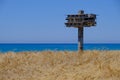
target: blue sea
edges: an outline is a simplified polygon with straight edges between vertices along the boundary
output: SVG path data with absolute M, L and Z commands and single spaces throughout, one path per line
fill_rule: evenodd
M 78 45 L 76 44 L 0 44 L 0 52 L 7 52 L 12 51 L 16 52 L 27 51 L 42 51 L 46 50 L 59 51 L 77 51 Z M 120 44 L 84 44 L 84 50 L 120 50 Z

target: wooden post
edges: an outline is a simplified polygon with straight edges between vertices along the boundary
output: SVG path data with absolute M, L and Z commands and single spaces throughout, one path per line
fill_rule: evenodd
M 81 28 L 78 28 L 78 51 L 83 51 L 83 32 L 84 28 L 83 27 L 79 27 Z
M 84 39 L 83 41 L 84 37 L 83 35 L 84 31 L 84 27 L 89 27 L 97 25 L 96 24 L 96 20 L 95 22 L 96 18 L 96 14 L 84 14 L 84 11 L 82 10 L 80 10 L 77 15 L 75 14 L 76 15 L 71 14 L 73 15 L 67 15 L 67 19 L 66 17 L 67 22 L 65 23 L 66 27 L 73 27 L 78 28 L 78 52 L 81 51 L 79 52 L 83 51 L 84 48 L 83 47 Z

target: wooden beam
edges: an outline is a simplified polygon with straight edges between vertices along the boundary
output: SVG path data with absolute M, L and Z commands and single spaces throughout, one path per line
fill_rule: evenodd
M 78 51 L 83 51 L 83 35 L 84 27 L 79 27 L 78 30 Z

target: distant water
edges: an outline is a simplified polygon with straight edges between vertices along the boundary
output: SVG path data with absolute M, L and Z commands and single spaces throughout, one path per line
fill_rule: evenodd
M 0 52 L 7 52 L 12 51 L 16 52 L 25 51 L 42 51 L 46 50 L 61 51 L 66 51 L 64 50 L 71 51 L 77 51 L 77 46 L 79 45 L 75 44 L 0 44 Z M 84 44 L 84 50 L 120 50 L 120 44 Z

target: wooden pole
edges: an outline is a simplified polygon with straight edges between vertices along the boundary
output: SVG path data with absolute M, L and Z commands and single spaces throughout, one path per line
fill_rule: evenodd
M 84 28 L 83 27 L 79 27 L 81 28 L 78 28 L 78 51 L 83 51 L 83 32 Z

